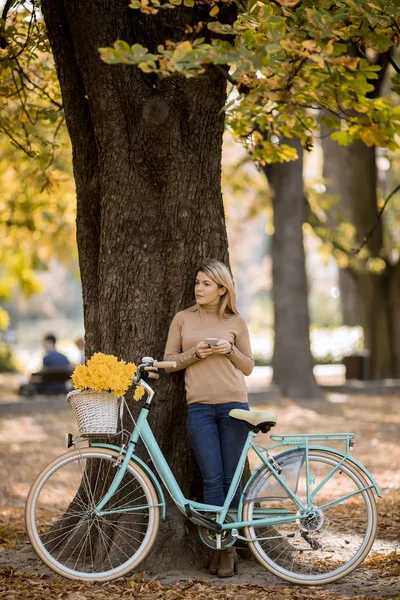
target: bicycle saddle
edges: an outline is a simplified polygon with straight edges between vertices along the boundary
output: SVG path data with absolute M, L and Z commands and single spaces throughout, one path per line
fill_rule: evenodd
M 268 411 L 250 411 L 239 409 L 234 409 L 229 412 L 229 416 L 236 419 L 240 420 L 245 421 L 249 428 L 257 433 L 260 431 L 266 433 L 276 424 L 277 420 L 275 413 Z

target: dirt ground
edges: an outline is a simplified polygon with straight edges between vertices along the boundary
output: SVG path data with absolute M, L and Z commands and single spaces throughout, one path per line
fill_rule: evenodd
M 36 556 L 25 537 L 23 521 L 23 512 L 26 495 L 35 476 L 52 458 L 65 451 L 64 434 L 69 431 L 77 432 L 73 416 L 68 405 L 61 400 L 28 401 L 0 407 L 0 598 L 7 600 L 61 598 L 69 600 L 133 598 L 173 600 L 195 598 L 222 600 L 233 598 L 265 600 L 307 599 L 312 597 L 316 600 L 339 598 L 344 600 L 356 598 L 365 600 L 400 599 L 400 501 L 397 493 L 400 488 L 400 398 L 396 396 L 351 396 L 330 394 L 325 402 L 311 404 L 299 403 L 284 399 L 277 404 L 258 405 L 252 408 L 274 410 L 279 415 L 275 433 L 330 432 L 353 431 L 356 435 L 354 457 L 364 463 L 376 478 L 384 496 L 378 501 L 379 521 L 378 535 L 372 551 L 363 565 L 343 580 L 323 587 L 307 588 L 286 584 L 267 572 L 253 560 L 239 559 L 239 573 L 235 578 L 223 580 L 210 576 L 206 569 L 187 569 L 156 573 L 141 573 L 139 567 L 132 577 L 105 584 L 83 584 L 62 579 L 46 568 Z M 270 437 L 259 435 L 257 441 L 268 443 Z

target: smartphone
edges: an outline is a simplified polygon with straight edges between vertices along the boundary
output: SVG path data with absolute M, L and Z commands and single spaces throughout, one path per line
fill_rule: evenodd
M 205 341 L 209 346 L 216 346 L 219 340 L 219 338 L 206 338 Z

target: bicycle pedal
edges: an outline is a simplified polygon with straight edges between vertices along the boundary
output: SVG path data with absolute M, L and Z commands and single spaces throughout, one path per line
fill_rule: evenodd
M 220 532 L 222 529 L 222 524 L 217 523 L 213 520 L 208 518 L 201 514 L 191 508 L 189 504 L 184 505 L 186 516 L 191 520 L 194 518 L 210 529 L 215 530 L 213 531 Z

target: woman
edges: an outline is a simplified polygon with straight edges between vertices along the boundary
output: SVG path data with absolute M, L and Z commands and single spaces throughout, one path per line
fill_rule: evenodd
M 227 267 L 221 262 L 210 260 L 198 269 L 195 284 L 196 305 L 175 314 L 170 327 L 164 356 L 165 360 L 176 361 L 177 365 L 172 371 L 185 370 L 185 383 L 188 406 L 187 427 L 192 446 L 202 474 L 204 489 L 204 503 L 222 506 L 233 477 L 248 431 L 244 422 L 229 418 L 229 412 L 234 408 L 249 410 L 244 375 L 251 375 L 254 365 L 246 323 L 237 310 L 233 280 Z M 233 576 L 236 565 L 236 554 L 233 548 L 214 552 L 209 568 L 210 573 L 223 577 Z M 231 508 L 237 508 L 241 491 L 239 487 L 231 503 Z

